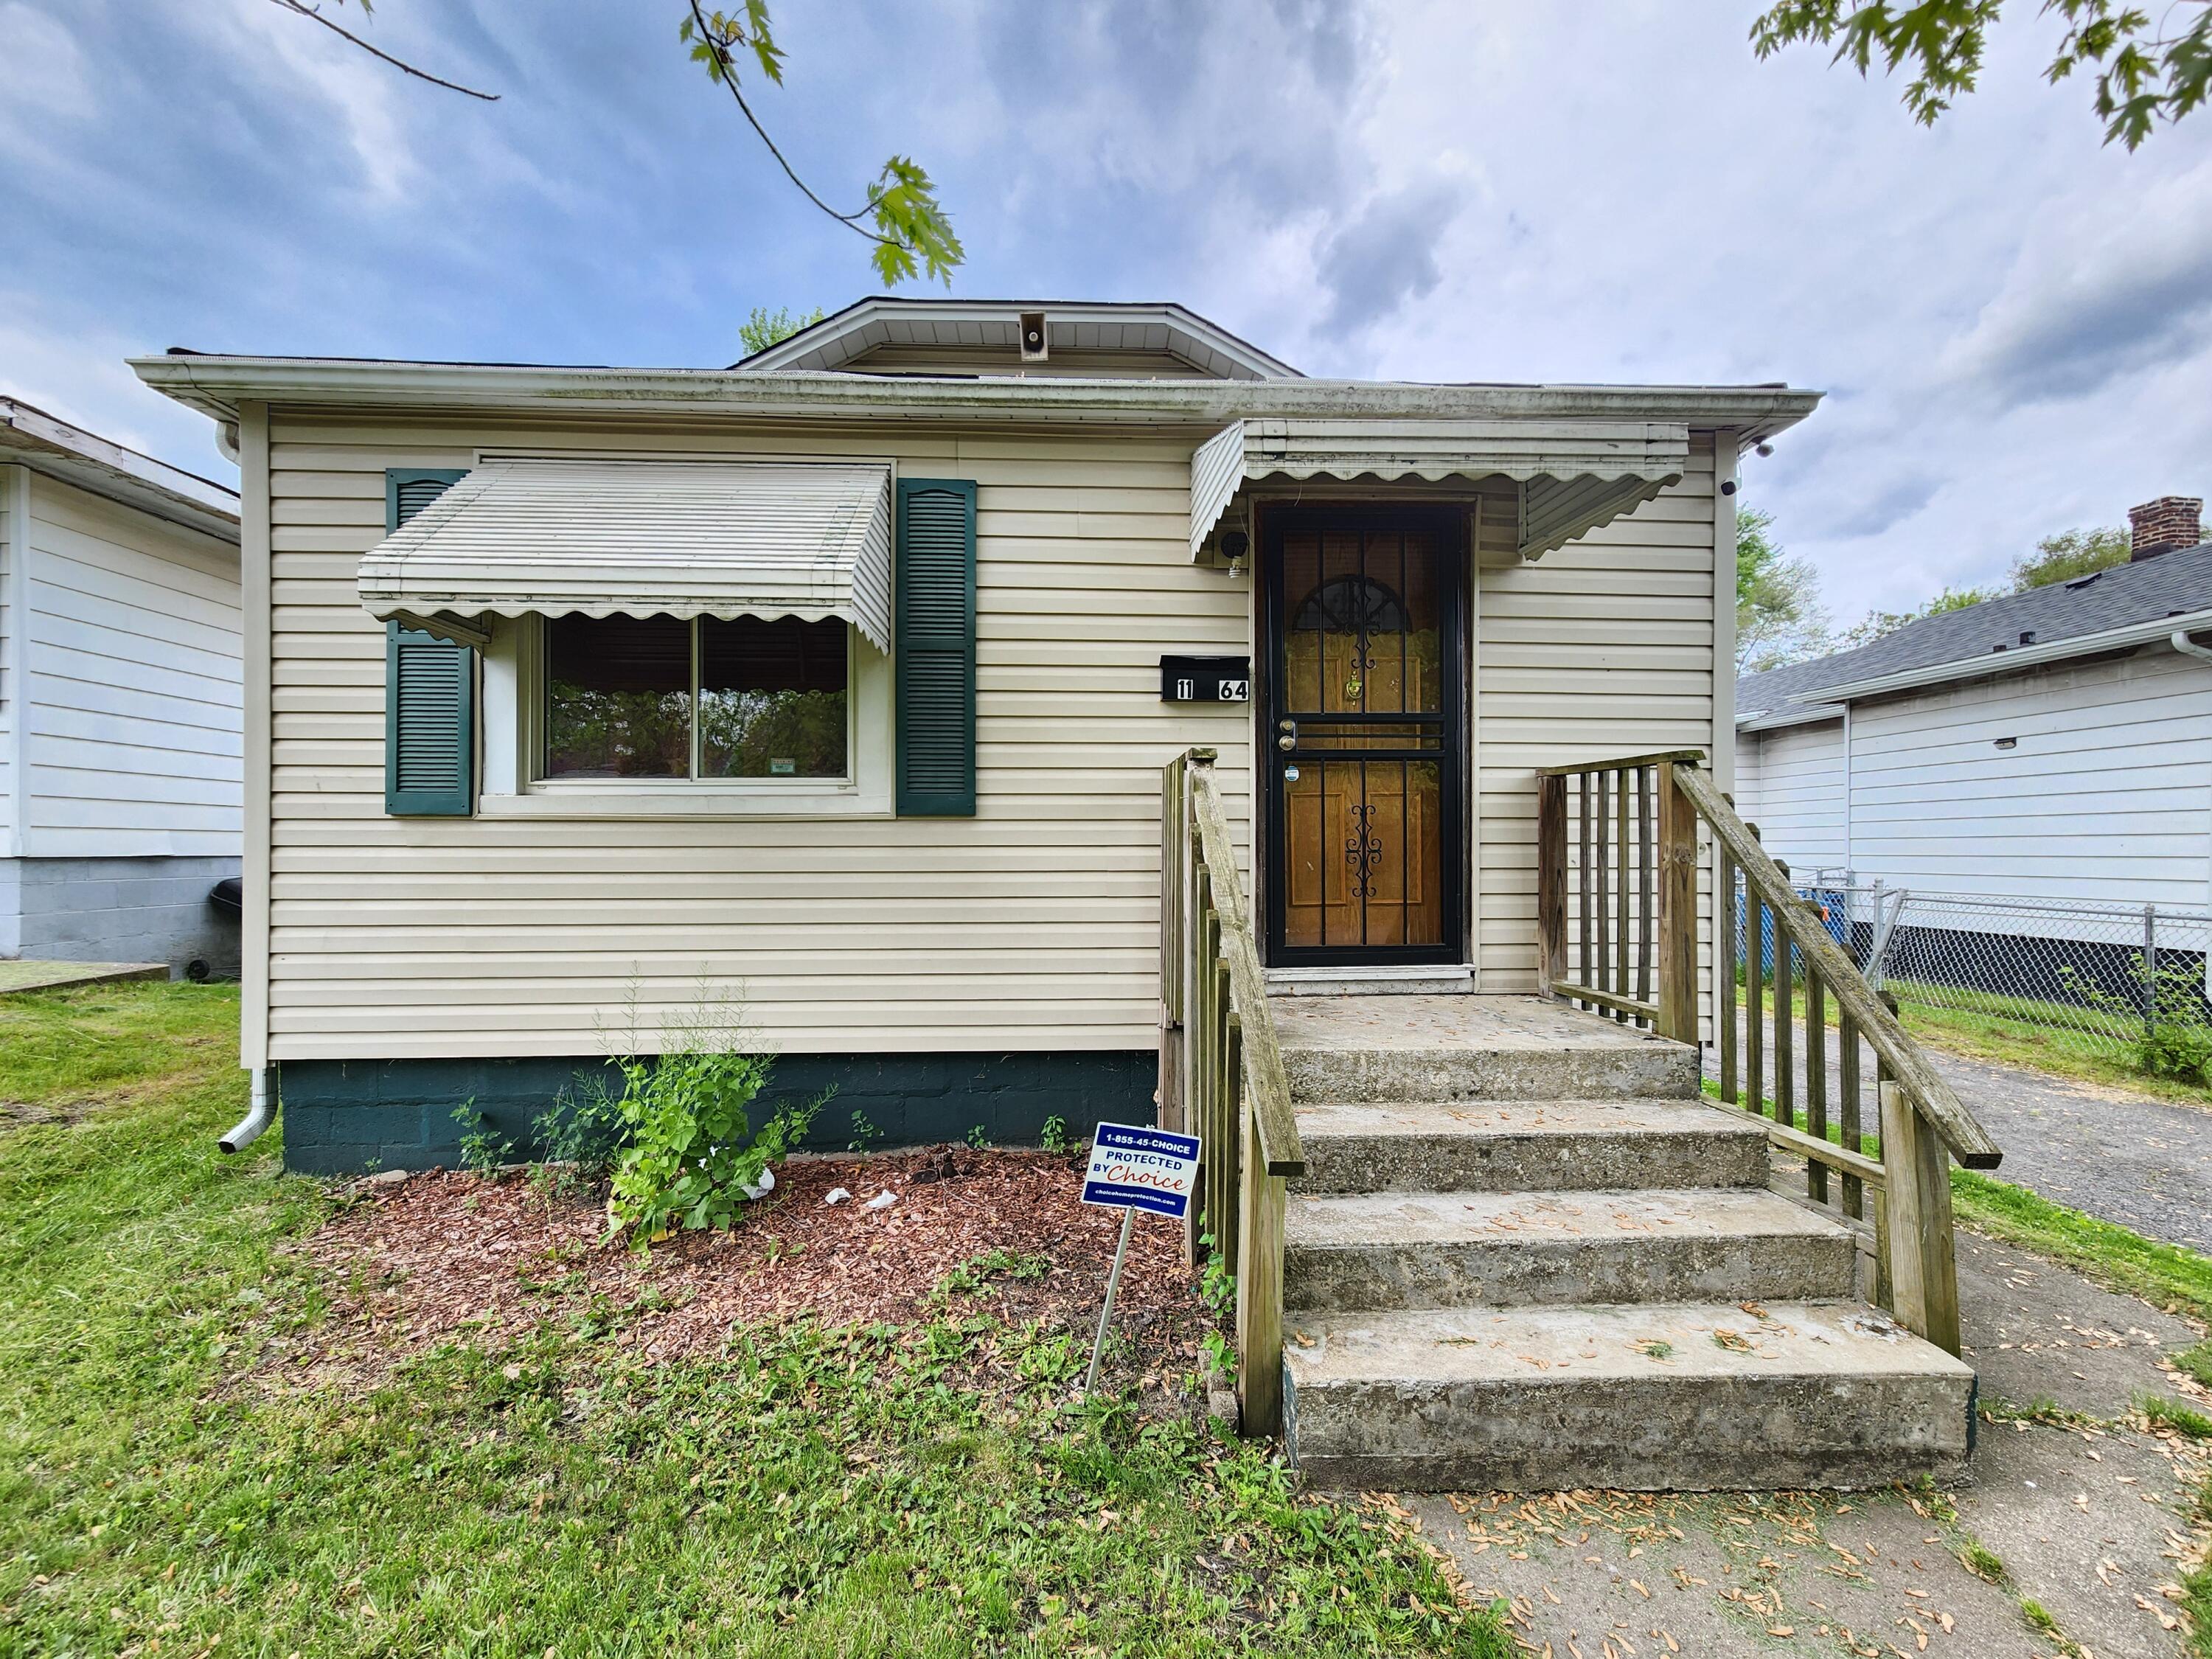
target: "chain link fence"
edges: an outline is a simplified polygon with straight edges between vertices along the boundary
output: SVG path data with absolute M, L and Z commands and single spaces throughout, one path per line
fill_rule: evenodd
M 2203 908 L 2045 900 L 2019 896 L 1944 893 L 1857 880 L 1844 871 L 1793 872 L 1795 890 L 1822 909 L 1826 927 L 1874 984 L 1893 994 L 1908 1016 L 1917 1010 L 1949 1019 L 1991 1023 L 2016 1033 L 2153 1070 L 2189 1073 L 2212 1055 L 2212 914 Z M 1735 912 L 1739 963 L 1748 956 L 1741 887 Z M 1771 929 L 1759 947 L 1771 963 Z

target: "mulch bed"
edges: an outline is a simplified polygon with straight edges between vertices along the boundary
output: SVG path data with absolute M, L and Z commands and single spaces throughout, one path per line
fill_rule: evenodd
M 794 1159 L 778 1169 L 778 1187 L 731 1231 L 683 1233 L 641 1255 L 605 1236 L 605 1187 L 561 1194 L 518 1171 L 487 1176 L 441 1170 L 356 1186 L 357 1200 L 315 1235 L 307 1249 L 359 1292 L 343 1298 L 325 1341 L 357 1342 L 392 1361 L 458 1336 L 495 1342 L 593 1309 L 621 1314 L 611 1340 L 656 1362 L 710 1358 L 725 1351 L 735 1327 L 811 1316 L 830 1325 L 923 1323 L 945 1304 L 933 1295 L 951 1270 L 996 1249 L 1050 1262 L 1042 1277 L 993 1276 L 985 1292 L 957 1297 L 953 1309 L 1079 1333 L 1087 1346 L 1102 1304 L 1121 1215 L 1079 1203 L 1080 1165 L 1042 1153 L 943 1147 L 913 1153 Z M 1117 1382 L 1176 1389 L 1197 1366 L 1198 1339 L 1210 1318 L 1193 1291 L 1179 1224 L 1139 1216 L 1125 1263 L 1114 1325 L 1127 1340 L 1114 1370 Z M 863 1206 L 887 1189 L 897 1201 L 879 1211 Z M 823 1200 L 839 1186 L 853 1195 L 833 1206 Z

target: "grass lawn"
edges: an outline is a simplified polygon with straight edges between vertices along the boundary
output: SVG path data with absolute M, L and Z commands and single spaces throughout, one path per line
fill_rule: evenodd
M 333 1364 L 321 1335 L 362 1290 L 295 1249 L 344 1200 L 313 1182 L 282 1176 L 271 1141 L 223 1161 L 212 1139 L 243 1106 L 233 989 L 139 984 L 0 1000 L 0 1655 L 507 1655 L 1506 1654 L 1510 1647 L 1486 1609 L 1465 1609 L 1424 1545 L 1385 1510 L 1301 1497 L 1264 1450 L 1223 1438 L 1191 1417 L 1146 1416 L 1121 1398 L 1067 1405 L 1083 1344 L 1063 1333 L 1011 1329 L 972 1297 L 928 1324 L 830 1331 L 810 1322 L 745 1328 L 714 1358 L 653 1364 L 624 1350 L 620 1308 L 555 1317 L 516 1339 L 451 1341 L 380 1369 Z
M 1972 1010 L 1940 1006 L 1918 999 L 1912 984 L 1893 981 L 1900 999 L 1899 1018 L 1907 1030 L 1927 1043 L 1966 1057 L 2034 1070 L 2064 1079 L 2122 1089 L 2180 1103 L 2212 1107 L 2212 1089 L 2188 1081 L 2151 1074 L 2139 1068 L 2124 1048 L 2116 1049 L 2108 1037 L 2099 1037 L 2065 1022 L 2083 1018 L 2079 1009 L 1979 993 L 1932 991 L 1929 994 L 1947 996 L 1972 994 L 1981 1005 Z M 1805 1018 L 1806 1002 L 1801 984 L 1793 987 L 1792 1010 L 1800 1023 Z M 1824 1004 L 1825 1024 L 1832 1028 L 1838 1023 L 1838 1009 L 1832 995 Z M 1770 1018 L 1773 994 L 1771 984 L 1764 988 Z M 1747 1007 L 1739 986 L 1738 1006 Z
M 1954 1218 L 1963 1227 L 2069 1266 L 2114 1289 L 2208 1324 L 2212 1324 L 2212 1259 L 2184 1247 L 2152 1240 L 2125 1228 L 2051 1201 L 2027 1188 L 1954 1165 L 1949 1170 Z M 1859 1148 L 1869 1156 L 1878 1156 L 1878 1141 L 1873 1133 L 1862 1133 Z M 1719 1101 L 1719 1084 L 1708 1078 L 1700 1085 L 1708 1098 Z M 2203 1381 L 2212 1388 L 2212 1343 L 2207 1343 Z M 1841 1128 L 1832 1122 L 1825 1137 L 1835 1145 L 1844 1145 Z M 1795 1127 L 1809 1133 L 1808 1115 L 1801 1109 L 1794 1113 Z M 1768 1097 L 1763 1116 L 1775 1118 L 1776 1103 Z

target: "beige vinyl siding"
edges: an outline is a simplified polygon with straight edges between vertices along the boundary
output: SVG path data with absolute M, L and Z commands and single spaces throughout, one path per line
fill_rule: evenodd
M 240 850 L 242 776 L 240 577 L 236 547 L 43 477 L 31 489 L 28 578 L 21 632 L 31 665 L 22 702 L 28 851 L 44 856 L 237 855 Z
M 1674 749 L 1713 750 L 1715 642 L 1713 453 L 1710 434 L 1693 434 L 1689 470 L 1682 480 L 1633 513 L 1528 563 L 1513 558 L 1511 501 L 1486 498 L 1481 516 L 1474 623 L 1477 960 L 1485 992 L 1524 991 L 1534 986 L 1535 768 Z
M 1149 1048 L 1156 1042 L 1159 767 L 1184 745 L 1216 744 L 1234 796 L 1246 795 L 1249 726 L 1243 708 L 1170 708 L 1157 695 L 1160 653 L 1249 651 L 1249 585 L 1191 564 L 1186 539 L 1188 454 L 1203 434 L 721 428 L 629 418 L 619 428 L 454 422 L 387 426 L 278 412 L 270 435 L 272 647 L 270 1052 L 275 1059 L 589 1053 L 626 1045 L 633 994 L 646 1030 L 709 985 L 743 991 L 762 1037 L 790 1053 Z M 384 636 L 354 592 L 359 556 L 382 538 L 386 466 L 469 466 L 481 451 L 888 456 L 903 475 L 978 481 L 978 811 L 975 819 L 392 818 L 383 812 Z

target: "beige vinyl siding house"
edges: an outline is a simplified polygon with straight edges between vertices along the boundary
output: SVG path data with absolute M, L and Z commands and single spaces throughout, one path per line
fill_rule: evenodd
M 1726 752 L 1729 631 L 1735 455 L 1810 410 L 1813 396 L 1779 389 L 1376 386 L 1314 381 L 1177 307 L 1127 307 L 1128 343 L 1078 344 L 1115 309 L 962 302 L 866 301 L 729 371 L 577 371 L 166 356 L 136 365 L 149 381 L 236 428 L 245 477 L 248 799 L 244 1063 L 281 1078 L 289 1159 L 314 1170 L 449 1160 L 464 1099 L 514 1133 L 579 1066 L 655 1045 L 661 1020 L 708 995 L 738 997 L 793 1092 L 837 1088 L 830 1141 L 860 1112 L 895 1139 L 1032 1138 L 1042 1119 L 1148 1118 L 1159 1047 L 1161 767 L 1191 745 L 1214 748 L 1259 910 L 1301 871 L 1325 894 L 1319 943 L 1279 930 L 1270 957 L 1286 990 L 1352 973 L 1469 993 L 1534 988 L 1534 768 L 1671 748 Z M 496 526 L 495 489 L 456 483 L 415 521 L 396 518 L 397 478 L 505 477 L 555 466 L 618 467 L 624 483 L 700 464 L 878 469 L 890 490 L 973 485 L 972 809 L 902 811 L 910 749 L 953 714 L 911 702 L 899 665 L 914 636 L 850 640 L 842 770 L 772 761 L 784 775 L 707 777 L 698 713 L 689 776 L 561 776 L 568 599 L 495 606 L 488 590 L 403 604 L 405 574 L 466 529 L 529 580 L 553 582 L 564 532 Z M 473 696 L 462 809 L 440 817 L 392 811 L 395 638 L 465 654 Z M 1359 664 L 1324 695 L 1380 696 L 1377 638 L 1444 653 L 1406 720 L 1425 748 L 1347 760 L 1342 735 L 1277 752 L 1287 725 L 1358 732 L 1345 710 L 1277 706 L 1311 639 Z M 1194 475 L 1194 455 L 1237 425 L 1327 435 L 1326 473 L 1277 476 L 1253 437 L 1241 471 Z M 1182 702 L 1164 696 L 1164 658 L 1247 660 L 1248 701 Z M 1381 833 L 1348 877 L 1331 821 L 1346 775 Z M 1527 557 L 1534 489 L 1571 533 Z M 708 622 L 691 633 L 690 707 L 708 708 Z M 1018 332 L 1030 312 L 1053 318 L 1047 361 L 1024 362 Z M 775 605 L 734 591 L 702 614 L 772 623 Z M 1310 592 L 1285 586 L 1294 544 L 1322 561 Z M 902 507 L 895 565 L 920 571 Z
M 240 872 L 242 799 L 241 626 L 238 524 L 234 495 L 15 401 L 0 398 L 0 957 L 163 963 L 179 972 L 228 975 L 239 969 L 236 912 L 210 902 L 213 888 Z
M 652 1015 L 691 1000 L 701 978 L 739 982 L 761 1035 L 787 1053 L 1021 1048 L 1142 1051 L 1157 1039 L 1158 772 L 1164 749 L 1210 743 L 1242 774 L 1250 735 L 1235 705 L 1191 706 L 1161 718 L 1158 656 L 1249 650 L 1248 595 L 1190 560 L 1184 536 L 1189 437 L 744 427 L 368 422 L 358 416 L 277 416 L 270 423 L 272 714 L 268 1058 L 276 1060 L 388 1055 L 575 1054 L 580 1036 L 619 1018 L 632 992 Z M 976 481 L 976 811 L 973 821 L 899 819 L 884 805 L 794 818 L 769 805 L 667 802 L 631 788 L 533 798 L 491 775 L 474 819 L 397 818 L 384 811 L 385 632 L 354 591 L 359 556 L 384 538 L 386 466 L 468 468 L 501 451 L 591 454 L 863 456 L 887 459 L 901 475 Z M 502 664 L 528 625 L 507 623 L 486 658 Z

